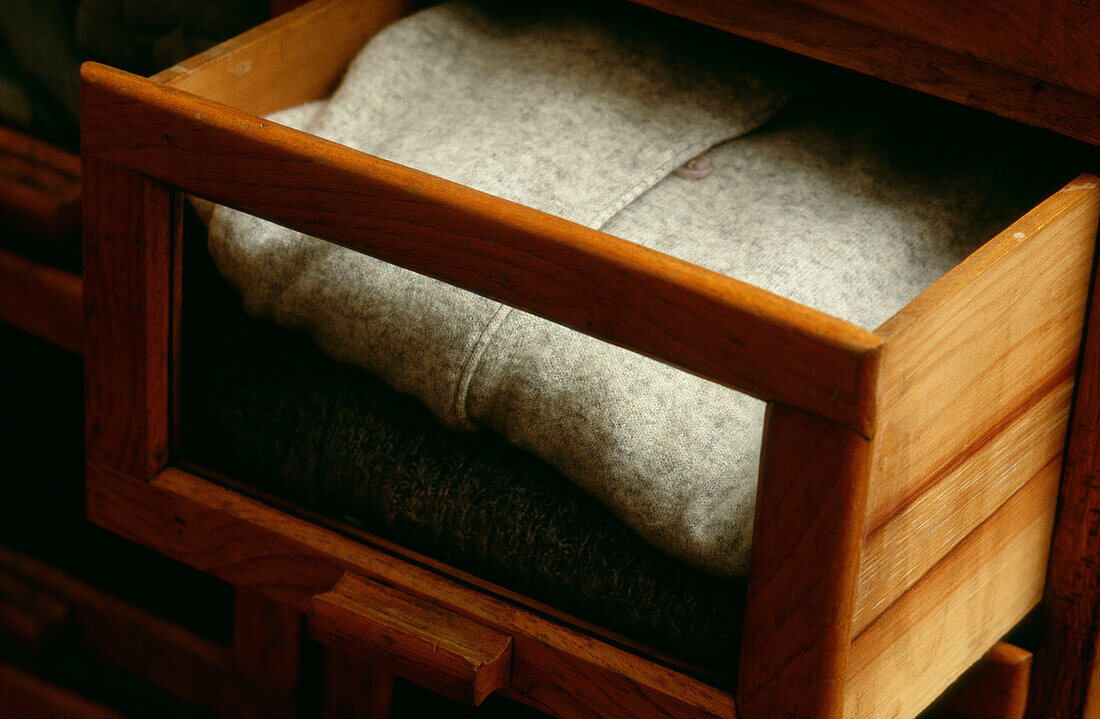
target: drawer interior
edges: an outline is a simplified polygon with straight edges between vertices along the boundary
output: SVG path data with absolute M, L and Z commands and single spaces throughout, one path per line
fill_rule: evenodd
M 783 537 L 782 491 L 761 504 L 753 552 L 778 558 L 784 575 L 828 583 L 840 593 L 841 623 L 828 626 L 828 644 L 813 647 L 810 662 L 829 657 L 834 640 L 853 649 L 843 697 L 846 715 L 894 711 L 879 699 L 897 697 L 896 713 L 911 715 L 942 688 L 1038 599 L 1060 458 L 1057 433 L 1064 430 L 1065 384 L 1075 361 L 1095 232 L 1095 180 L 1085 175 L 1056 193 L 922 293 L 874 334 L 736 280 L 714 278 L 703 270 L 426 175 L 249 116 L 325 95 L 353 43 L 347 32 L 329 40 L 333 50 L 270 97 L 259 93 L 285 57 L 254 74 L 247 58 L 271 60 L 273 44 L 294 37 L 296 22 L 308 22 L 313 33 L 336 17 L 347 21 L 351 5 L 334 2 L 314 4 L 294 17 L 161 76 L 158 81 L 203 90 L 210 99 L 233 101 L 247 111 L 230 110 L 97 68 L 87 70 L 86 144 L 108 178 L 135 184 L 110 163 L 365 251 L 472 288 L 747 391 L 775 402 L 766 440 L 786 451 L 763 463 L 786 491 L 808 492 L 839 512 L 808 528 L 828 544 L 821 556 Z M 168 468 L 156 452 L 163 428 L 158 426 L 124 462 L 123 476 L 153 477 L 158 487 L 181 492 L 201 481 Z M 997 447 L 1036 424 L 1052 429 L 1047 442 L 1027 446 L 1038 473 L 1011 478 Z M 769 626 L 789 616 L 766 599 L 781 583 L 750 593 L 748 630 L 760 635 L 741 647 L 771 646 Z M 1021 178 L 1039 185 L 1035 202 L 1058 186 L 1045 185 L 1050 156 L 1021 165 L 1010 140 L 1001 148 L 1010 188 Z M 502 260 L 529 253 L 527 243 L 550 254 L 548 291 L 533 298 L 519 286 L 536 274 Z M 651 294 L 625 283 L 601 284 L 601 272 L 676 289 L 696 313 L 659 310 Z M 823 364 L 771 353 L 761 337 L 777 335 L 834 354 Z M 828 446 L 826 468 L 837 490 L 803 476 L 808 461 L 798 432 Z M 188 425 L 188 324 L 195 316 L 183 292 L 182 443 L 185 453 L 197 428 Z M 953 648 L 944 669 L 921 658 L 954 630 L 978 643 Z M 783 686 L 766 673 L 746 681 L 746 661 L 740 678 L 751 702 L 757 686 L 777 697 Z M 842 561 L 858 586 L 814 574 L 832 558 Z M 568 300 L 575 285 L 602 300 L 596 315 Z M 790 610 L 809 626 L 814 607 L 835 597 L 827 591 Z M 311 587 L 293 586 L 293 602 L 332 584 L 327 565 Z M 1092 162 L 1079 146 L 1065 145 L 1056 162 Z M 382 25 L 392 8 L 374 8 L 358 28 Z M 875 580 L 901 561 L 903 578 L 878 587 Z M 1023 383 L 1009 383 L 1001 367 L 1030 368 Z M 988 612 L 972 632 L 960 607 Z M 261 511 L 224 497 L 221 513 Z M 473 255 L 490 262 L 489 279 L 468 266 Z M 1043 153 L 1051 146 L 1041 136 L 1020 142 Z M 154 381 L 169 368 L 156 359 L 145 373 Z M 957 513 L 939 496 L 963 499 L 966 511 Z M 285 447 L 289 431 L 260 433 Z M 100 458 L 107 459 L 110 442 L 93 438 Z M 207 142 L 216 152 L 189 154 L 189 147 Z M 277 180 L 280 168 L 293 168 L 294 183 Z M 364 214 L 350 213 L 335 198 L 352 201 Z M 225 163 L 218 152 L 257 162 Z M 900 675 L 912 679 L 906 687 L 888 688 Z M 711 305 L 710 287 L 728 293 Z M 703 351 L 699 336 L 723 349 Z M 927 446 L 928 457 L 912 456 L 911 448 Z M 340 531 L 357 539 L 365 536 L 353 526 Z M 136 492 L 116 480 L 109 491 Z M 660 325 L 660 332 L 639 332 L 651 321 Z M 158 186 L 149 189 L 165 202 L 169 194 Z M 455 253 L 459 269 L 441 268 Z M 294 475 L 291 459 L 276 469 Z M 797 600 L 789 593 L 777 599 L 784 606 Z M 944 201 L 971 196 L 955 190 Z M 993 601 L 1009 587 L 1010 601 Z M 415 238 L 394 230 L 413 226 Z M 250 406 L 230 414 L 255 415 Z M 292 366 L 286 384 L 299 381 Z M 244 569 L 215 566 L 231 575 Z M 871 532 L 859 537 L 865 519 Z
M 634 540 L 618 539 L 611 546 L 593 538 L 592 526 L 614 527 L 617 521 L 572 487 L 551 499 L 516 487 L 552 487 L 565 481 L 551 468 L 523 457 L 499 463 L 514 452 L 494 439 L 436 434 L 424 412 L 375 381 L 321 356 L 304 337 L 288 335 L 244 317 L 237 296 L 213 274 L 206 254 L 190 250 L 185 267 L 184 319 L 183 415 L 181 457 L 219 476 L 227 476 L 335 521 L 364 529 L 592 622 L 730 677 L 740 640 L 736 625 L 726 619 L 743 602 L 744 582 L 717 580 L 653 554 Z M 850 124 L 862 141 L 890 145 L 900 167 L 908 166 L 944 183 L 944 202 L 959 189 L 949 184 L 962 167 L 982 169 L 982 182 L 1000 183 L 996 192 L 1005 202 L 995 210 L 977 203 L 983 217 L 968 229 L 972 243 L 940 267 L 942 272 L 1051 193 L 1080 167 L 1082 145 L 867 80 L 842 76 L 817 66 L 811 71 L 844 105 L 887 116 L 891 131 L 868 132 L 853 115 L 841 113 L 833 121 Z M 524 521 L 576 550 L 556 554 L 535 541 L 489 530 L 496 522 L 488 516 L 448 514 L 443 501 L 432 506 L 433 485 L 438 496 L 465 507 L 459 495 L 482 496 L 495 489 L 519 508 L 565 502 L 568 510 Z M 521 544 L 535 557 L 554 557 L 570 580 L 547 570 L 548 558 L 535 570 L 518 570 L 513 561 Z M 816 99 L 811 91 L 807 100 L 786 109 L 775 122 L 795 124 Z M 447 446 L 435 456 L 400 449 L 403 431 L 419 437 L 409 445 L 421 449 Z M 654 605 L 637 602 L 640 592 L 675 611 L 654 623 Z M 562 541 L 561 516 L 586 529 Z M 577 560 L 588 557 L 614 557 L 615 570 Z M 370 490 L 357 485 L 364 473 L 383 480 Z M 251 98 L 252 107 L 268 107 L 280 100 Z M 455 533 L 484 537 L 464 544 Z M 614 576 L 618 586 L 593 579 Z M 482 512 L 498 510 L 491 501 L 482 505 Z M 236 85 L 218 92 L 245 92 Z M 619 530 L 609 528 L 602 534 L 617 537 Z M 518 486 L 504 476 L 524 478 Z

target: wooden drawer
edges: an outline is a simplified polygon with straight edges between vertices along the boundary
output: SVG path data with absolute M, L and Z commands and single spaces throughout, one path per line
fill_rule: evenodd
M 1018 0 L 1009 4 L 983 0 L 963 4 L 932 0 L 905 0 L 885 6 L 872 0 L 804 0 L 796 4 L 773 0 L 754 0 L 736 3 L 719 0 L 637 0 L 643 4 L 905 86 L 1100 145 L 1100 12 L 1090 2 L 1045 2 L 1041 0 Z
M 1082 174 L 992 240 L 873 333 L 757 288 L 577 225 L 263 120 L 265 113 L 324 96 L 364 40 L 407 10 L 402 4 L 319 0 L 148 80 L 93 64 L 83 72 L 88 412 L 88 513 L 96 522 L 239 586 L 252 587 L 313 617 L 315 635 L 367 654 L 397 642 L 409 650 L 392 664 L 414 663 L 440 626 L 468 638 L 445 651 L 452 667 L 477 666 L 455 692 L 480 697 L 486 686 L 560 716 L 914 717 L 1035 605 L 1041 598 L 1091 274 L 1100 198 L 1100 180 Z M 736 709 L 734 697 L 646 652 L 621 648 L 515 597 L 358 531 L 332 531 L 179 469 L 172 454 L 179 335 L 178 190 L 211 199 L 506 302 L 769 401 Z M 394 603 L 420 616 L 442 611 L 420 634 L 368 612 L 392 589 Z M 337 606 L 366 606 L 365 634 L 357 639 L 331 624 Z

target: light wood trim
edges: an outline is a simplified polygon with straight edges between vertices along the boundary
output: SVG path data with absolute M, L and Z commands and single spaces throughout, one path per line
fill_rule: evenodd
M 1061 14 L 1056 23 L 1036 24 L 1033 13 L 1020 13 L 1021 2 L 1007 9 L 994 1 L 954 3 L 907 0 L 884 6 L 874 0 L 855 2 L 832 0 L 807 0 L 795 3 L 782 0 L 635 0 L 645 5 L 729 31 L 752 39 L 1032 125 L 1040 126 L 1095 144 L 1100 144 L 1100 74 L 1095 71 L 1097 42 L 1093 38 L 1098 21 L 1096 8 L 1083 3 L 1031 0 L 1024 4 L 1048 16 Z M 951 38 L 941 17 L 929 23 L 917 16 L 930 8 L 947 13 L 962 32 Z M 1026 44 L 1008 40 L 1022 29 L 1038 36 L 1040 50 L 1031 51 Z M 1080 58 L 1065 57 L 1070 49 L 1082 52 Z
M 866 435 L 872 428 L 880 339 L 865 330 L 755 287 L 603 233 L 305 134 L 110 68 L 89 63 L 83 67 L 83 145 L 85 153 L 155 176 L 192 194 L 224 203 L 516 306 L 765 399 L 779 400 L 835 420 Z
M 1031 652 L 1000 641 L 988 652 L 937 700 L 927 719 L 1024 719 L 1028 694 L 1028 684 L 1031 676 L 1032 656 Z
M 147 483 L 121 475 L 105 466 L 91 465 L 87 485 L 87 512 L 92 522 L 240 587 L 249 587 L 305 613 L 313 597 L 330 589 L 347 570 L 377 581 L 506 634 L 513 639 L 512 685 L 500 693 L 557 716 L 670 719 L 735 718 L 734 697 L 705 683 L 568 628 L 345 537 L 290 516 L 184 472 L 169 468 Z
M 881 414 L 868 504 L 869 528 L 877 528 L 928 489 L 930 484 L 962 456 L 971 454 L 1003 428 L 1003 423 L 1031 402 L 1041 387 L 1071 373 L 1077 359 L 1086 306 L 1100 203 L 1100 179 L 1084 174 L 1029 212 L 924 292 L 876 331 L 887 341 L 881 373 Z
M 0 719 L 123 719 L 123 715 L 60 686 L 55 685 L 6 663 L 0 663 Z
M 32 261 L 0 248 L 0 320 L 42 339 L 76 353 L 83 353 L 83 319 L 82 280 L 78 275 Z
M 779 404 L 770 404 L 766 414 L 737 697 L 739 714 L 748 719 L 765 719 L 776 716 L 821 719 L 840 716 L 857 570 L 862 539 L 871 443 L 837 424 Z
M 915 583 L 952 549 L 1064 449 L 1067 423 L 1074 385 L 1072 373 L 1068 373 L 1054 388 L 1044 387 L 1042 395 L 1020 415 L 1012 419 L 1002 431 L 972 454 L 962 456 L 933 482 L 926 491 L 883 524 L 869 529 L 864 545 L 854 610 L 853 633 L 857 634 Z
M 848 667 L 844 717 L 848 719 L 901 719 L 915 716 L 990 648 L 1006 629 L 1014 625 L 1039 602 L 1042 592 L 1061 463 L 1060 455 L 922 578 L 914 587 L 873 621 L 852 643 Z
M 152 80 L 230 105 L 259 116 L 326 96 L 343 73 L 347 65 L 370 37 L 390 23 L 408 13 L 415 4 L 409 0 L 317 0 L 280 16 L 155 75 Z
M 169 346 L 171 197 L 169 191 L 155 182 L 126 169 L 84 157 L 84 183 L 91 190 L 84 193 L 84 301 L 86 321 L 85 344 L 85 453 L 88 462 L 105 462 L 134 477 L 149 478 L 166 465 L 169 440 Z
M 1100 716 L 1100 579 L 1097 572 L 1097 562 L 1100 555 L 1100 297 L 1094 275 L 1088 322 L 1086 327 L 1066 458 L 1058 501 L 1058 508 L 1043 604 L 1043 639 L 1036 653 L 1028 710 L 1028 719 L 1074 719 Z
M 378 665 L 384 669 L 457 701 L 479 706 L 491 693 L 509 687 L 512 655 L 510 637 L 470 619 L 349 572 L 344 574 L 333 588 L 311 599 L 308 615 L 309 635 L 326 646 Z

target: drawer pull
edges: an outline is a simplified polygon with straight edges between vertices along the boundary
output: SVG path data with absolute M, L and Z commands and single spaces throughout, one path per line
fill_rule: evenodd
M 476 705 L 494 691 L 510 685 L 512 645 L 510 637 L 474 621 L 389 587 L 349 572 L 344 574 L 333 588 L 311 599 L 308 620 L 310 636 L 327 646 L 383 667 L 388 671 L 453 699 Z

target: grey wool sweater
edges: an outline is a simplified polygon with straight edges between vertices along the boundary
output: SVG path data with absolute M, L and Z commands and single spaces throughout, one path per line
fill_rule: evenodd
M 278 113 L 272 119 L 346 145 L 584 224 L 736 277 L 872 329 L 995 232 L 1008 204 L 989 178 L 973 167 L 899 163 L 890 150 L 892 129 L 846 113 L 843 102 L 795 103 L 767 125 L 791 95 L 793 69 L 778 57 L 732 38 L 631 7 L 578 12 L 502 9 L 453 1 L 421 12 L 384 30 L 361 51 L 331 99 Z M 332 357 L 361 366 L 424 402 L 446 425 L 491 430 L 550 461 L 652 543 L 698 567 L 723 577 L 745 573 L 750 545 L 763 411 L 762 402 L 518 310 L 226 208 L 216 208 L 210 221 L 210 249 L 221 272 L 242 292 L 247 311 L 308 332 Z M 673 172 L 699 154 L 710 172 Z

